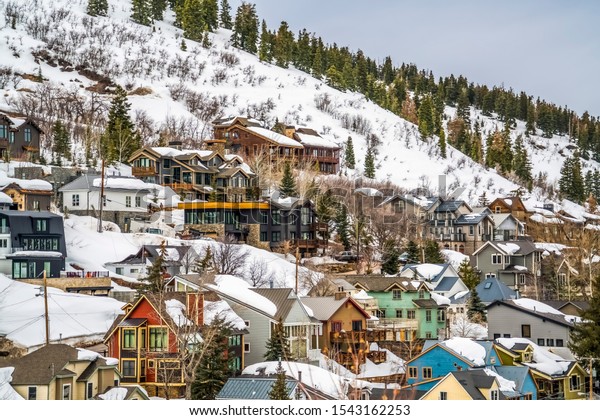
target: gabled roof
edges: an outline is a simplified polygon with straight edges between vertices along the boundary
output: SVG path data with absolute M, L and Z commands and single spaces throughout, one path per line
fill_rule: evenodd
M 343 306 L 348 303 L 354 306 L 367 320 L 370 316 L 355 300 L 350 297 L 339 299 L 337 299 L 333 296 L 326 296 L 324 297 L 305 297 L 301 298 L 301 302 L 312 310 L 315 318 L 321 321 L 327 321 Z
M 450 373 L 469 395 L 474 400 L 485 400 L 489 399 L 482 394 L 481 389 L 490 389 L 497 381 L 496 377 L 487 375 L 484 371 L 480 369 L 474 370 L 467 370 L 450 372 Z M 499 392 L 499 399 L 505 399 L 502 393 Z
M 441 291 L 450 291 L 454 285 L 461 279 L 458 277 L 443 277 L 435 286 L 434 291 L 438 292 Z
M 440 307 L 434 299 L 415 299 L 412 301 L 414 305 L 418 307 L 418 308 L 433 309 Z
M 455 337 L 451 339 L 442 341 L 429 339 L 425 341 L 421 352 L 406 363 L 410 363 L 427 353 L 436 347 L 442 349 L 451 355 L 465 362 L 468 366 L 473 367 L 484 366 L 488 364 L 489 356 L 493 347 L 493 342 L 473 340 L 468 338 Z
M 244 128 L 246 130 L 266 140 L 279 146 L 298 148 L 303 148 L 302 144 L 295 140 L 270 130 L 261 127 L 255 126 L 249 126 Z
M 159 255 L 161 251 L 161 245 L 145 245 L 140 248 L 136 254 L 132 254 L 120 261 L 108 263 L 109 264 L 130 264 L 134 265 L 145 264 L 147 258 L 152 264 Z M 181 266 L 182 264 L 181 259 L 191 250 L 193 250 L 191 246 L 185 245 L 165 245 L 165 253 L 163 265 L 166 266 Z
M 486 278 L 479 283 L 476 287 L 477 292 L 482 302 L 493 302 L 499 300 L 505 300 L 518 298 L 519 296 L 518 292 L 511 289 L 505 284 L 497 278 Z
M 424 287 L 427 291 L 428 289 L 424 282 L 406 277 L 395 277 L 373 276 L 366 275 L 368 276 L 350 276 L 346 278 L 350 283 L 356 287 L 367 291 L 376 292 L 388 292 L 395 288 L 396 288 L 406 291 L 416 291 Z
M 537 248 L 534 242 L 527 240 L 515 240 L 513 241 L 488 241 L 485 243 L 473 253 L 474 256 L 478 254 L 488 247 L 491 246 L 499 252 L 505 255 L 529 255 L 535 252 L 541 252 L 540 248 Z
M 575 325 L 573 323 L 566 320 L 564 315 L 535 311 L 514 303 L 513 300 L 505 300 L 501 301 L 497 301 L 493 302 L 486 307 L 488 310 L 493 307 L 502 305 L 513 309 L 539 318 L 565 327 L 571 328 Z
M 470 214 L 465 214 L 458 217 L 454 222 L 455 225 L 476 225 L 485 219 L 489 219 L 492 220 L 489 215 L 485 214 L 472 213 Z
M 231 116 L 220 118 L 212 121 L 212 125 L 216 127 L 229 127 L 234 125 L 239 124 L 245 127 L 252 126 L 262 127 L 263 123 L 260 121 L 253 118 L 247 117 L 235 116 L 237 117 Z
M 285 320 L 293 306 L 297 302 L 297 298 L 292 288 L 251 288 L 250 290 L 266 298 L 276 305 L 277 311 L 273 317 L 278 320 L 281 319 Z
M 446 201 L 442 201 L 438 207 L 434 210 L 434 213 L 451 212 L 458 210 L 461 206 L 465 205 L 470 212 L 471 210 L 470 206 L 464 201 L 462 200 L 448 200 Z
M 498 204 L 502 204 L 503 205 L 512 211 L 519 208 L 526 210 L 526 208 L 521 198 L 517 196 L 512 196 L 514 197 L 509 197 L 497 198 L 491 202 L 488 206 L 491 210 L 493 205 L 494 206 Z

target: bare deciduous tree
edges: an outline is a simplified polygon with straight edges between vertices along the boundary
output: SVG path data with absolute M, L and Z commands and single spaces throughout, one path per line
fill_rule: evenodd
M 241 246 L 235 243 L 235 239 L 228 235 L 223 241 L 215 244 L 212 248 L 212 258 L 213 266 L 217 274 L 226 274 L 239 276 L 243 275 L 243 271 L 249 254 L 250 253 Z

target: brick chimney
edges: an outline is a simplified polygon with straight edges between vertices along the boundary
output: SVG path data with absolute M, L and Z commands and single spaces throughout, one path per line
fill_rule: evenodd
M 199 292 L 187 292 L 186 295 L 186 316 L 191 320 L 197 324 L 198 326 L 202 326 L 204 323 L 204 317 L 203 313 L 204 303 L 204 297 L 203 293 Z

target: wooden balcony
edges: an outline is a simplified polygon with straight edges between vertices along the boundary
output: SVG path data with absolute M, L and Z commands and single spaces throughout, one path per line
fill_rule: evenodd
M 132 167 L 132 175 L 137 177 L 146 176 L 152 176 L 156 175 L 156 168 L 154 167 Z
M 343 331 L 339 332 L 330 332 L 330 341 L 333 343 L 364 343 L 366 340 L 366 331 Z
M 314 231 L 322 232 L 326 232 L 329 230 L 329 226 L 327 223 L 317 222 L 316 222 L 311 224 L 311 229 Z
M 360 365 L 365 363 L 366 356 L 364 352 L 355 353 L 347 352 L 341 352 L 335 354 L 333 358 L 336 362 L 353 371 L 355 371 Z
M 369 351 L 371 352 L 367 353 L 367 358 L 374 363 L 378 364 L 381 363 L 386 362 L 387 358 L 387 353 L 384 351 Z
M 386 330 L 381 329 L 383 330 L 368 330 L 366 336 L 367 341 L 372 342 L 386 341 Z
M 324 247 L 328 245 L 328 241 L 327 240 L 319 239 L 297 239 L 293 241 L 294 246 L 298 246 L 300 248 L 315 248 Z
M 172 183 L 168 184 L 163 184 L 164 186 L 168 186 L 176 192 L 181 191 L 192 191 L 193 189 L 193 184 L 189 183 Z

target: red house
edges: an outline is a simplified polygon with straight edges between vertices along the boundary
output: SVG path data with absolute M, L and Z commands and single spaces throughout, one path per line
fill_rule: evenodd
M 204 321 L 203 317 L 204 297 L 202 293 L 167 292 L 160 294 L 144 294 L 135 302 L 124 305 L 125 314 L 118 317 L 105 336 L 104 341 L 108 348 L 108 356 L 118 359 L 123 383 L 137 383 L 145 387 L 150 396 L 161 396 L 182 397 L 185 392 L 184 376 L 182 370 L 180 345 L 191 345 L 197 338 Z

